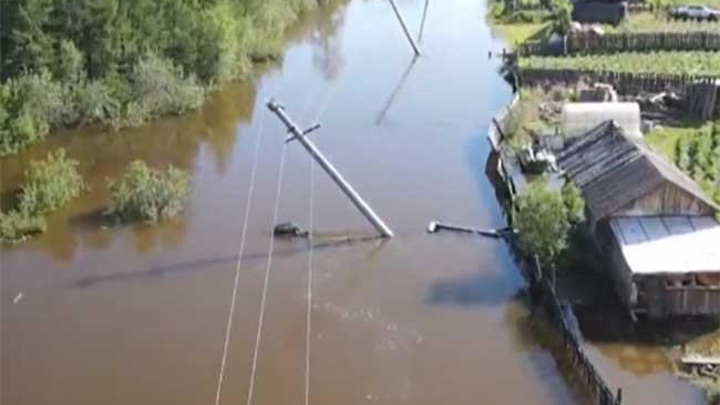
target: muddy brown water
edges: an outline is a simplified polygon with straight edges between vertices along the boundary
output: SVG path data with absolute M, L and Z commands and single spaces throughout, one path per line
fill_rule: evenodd
M 324 127 L 312 138 L 398 234 L 393 240 L 345 244 L 336 242 L 335 235 L 370 235 L 374 232 L 322 172 L 317 173 L 313 297 L 309 389 L 309 404 L 576 404 L 576 398 L 555 366 L 550 354 L 531 339 L 526 309 L 516 298 L 524 283 L 505 245 L 499 241 L 447 234 L 427 235 L 424 230 L 431 218 L 490 228 L 504 224 L 491 186 L 482 172 L 489 149 L 484 134 L 490 119 L 512 96 L 497 74 L 498 60 L 489 60 L 486 52 L 503 47 L 484 22 L 484 4 L 477 0 L 431 1 L 421 47 L 425 54 L 410 67 L 412 55 L 387 1 L 356 1 L 309 16 L 293 34 L 283 62 L 266 70 L 252 82 L 233 85 L 214 95 L 202 111 L 119 133 L 92 129 L 52 135 L 46 143 L 2 163 L 3 186 L 6 191 L 18 185 L 26 162 L 61 146 L 80 162 L 90 189 L 70 207 L 50 217 L 50 232 L 28 243 L 2 250 L 0 281 L 2 323 L 0 397 L 2 405 L 89 404 L 214 404 L 254 144 L 261 137 L 259 167 L 221 400 L 222 404 L 245 403 L 247 398 L 284 131 L 262 104 L 273 96 L 304 126 L 319 118 Z M 254 404 L 296 404 L 304 402 L 306 291 L 309 271 L 307 241 L 276 241 L 255 379 Z M 112 226 L 101 219 L 107 196 L 107 181 L 138 157 L 157 167 L 172 164 L 192 172 L 194 189 L 188 210 L 177 220 L 157 225 Z M 702 404 L 701 393 L 671 377 L 666 361 L 653 349 L 611 344 L 591 349 L 613 385 L 624 387 L 627 404 Z M 296 144 L 288 144 L 279 218 L 309 226 L 310 157 Z M 400 0 L 399 4 L 413 32 L 417 33 L 424 1 Z

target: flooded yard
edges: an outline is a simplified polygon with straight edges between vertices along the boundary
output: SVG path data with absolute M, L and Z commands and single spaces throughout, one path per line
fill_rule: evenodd
M 420 47 L 424 53 L 416 62 L 387 1 L 355 1 L 309 16 L 293 34 L 283 61 L 257 74 L 255 81 L 236 84 L 215 94 L 201 111 L 121 132 L 92 129 L 51 135 L 46 143 L 1 163 L 4 191 L 17 187 L 26 162 L 60 146 L 79 162 L 90 189 L 70 206 L 49 218 L 49 232 L 23 245 L 3 248 L 0 262 L 1 350 L 0 401 L 3 405 L 98 404 L 207 405 L 215 402 L 255 144 L 261 141 L 254 198 L 239 281 L 220 404 L 245 403 L 254 377 L 253 404 L 299 404 L 308 396 L 310 404 L 507 404 L 570 405 L 578 402 L 548 352 L 531 338 L 528 310 L 517 297 L 525 284 L 506 245 L 502 241 L 446 234 L 429 236 L 424 230 L 432 218 L 484 228 L 501 227 L 505 223 L 484 169 L 489 147 L 484 135 L 492 116 L 511 99 L 511 90 L 497 73 L 500 61 L 488 58 L 488 51 L 503 48 L 484 22 L 485 6 L 481 0 L 431 1 Z M 396 233 L 395 239 L 345 243 L 336 236 L 370 236 L 374 232 L 323 172 L 316 171 L 313 265 L 306 240 L 277 240 L 269 267 L 268 256 L 285 129 L 264 105 L 271 97 L 280 102 L 303 128 L 321 121 L 322 125 L 311 137 Z M 140 157 L 156 168 L 172 164 L 192 173 L 194 189 L 188 209 L 179 219 L 158 225 L 115 226 L 104 221 L 108 177 L 117 177 L 128 163 Z M 593 351 L 612 385 L 624 387 L 626 404 L 702 404 L 702 393 L 671 377 L 662 360 L 638 371 L 634 365 L 658 355 L 640 348 L 600 345 Z M 288 143 L 278 219 L 310 227 L 310 157 L 297 143 Z M 419 30 L 424 0 L 399 0 L 398 4 L 414 34 Z M 312 270 L 309 385 L 305 387 L 307 285 Z M 255 369 L 253 365 L 265 277 L 269 280 Z

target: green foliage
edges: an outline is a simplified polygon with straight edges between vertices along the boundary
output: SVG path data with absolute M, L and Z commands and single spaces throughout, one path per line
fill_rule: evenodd
M 0 48 L 3 52 L 0 66 L 0 156 L 11 154 L 32 143 L 39 141 L 52 129 L 91 123 L 111 124 L 115 127 L 138 125 L 155 116 L 180 113 L 199 107 L 207 89 L 216 84 L 242 77 L 250 72 L 251 61 L 279 55 L 287 27 L 304 12 L 331 0 L 16 0 L 3 3 L 3 11 L 0 15 Z
M 182 211 L 185 199 L 188 197 L 190 189 L 190 178 L 188 174 L 171 166 L 165 171 L 161 171 L 150 168 L 142 161 L 135 161 L 127 169 L 121 179 L 110 183 L 110 196 L 109 213 L 115 215 L 126 221 L 142 221 L 153 222 L 174 217 Z
M 0 156 L 6 155 L 17 152 L 20 148 L 41 140 L 48 132 L 51 126 L 62 124 L 72 115 L 72 110 L 69 106 L 66 90 L 51 78 L 51 74 L 46 70 L 42 70 L 39 74 L 23 74 L 0 86 Z
M 517 199 L 516 204 L 517 211 L 514 217 L 514 224 L 519 233 L 518 240 L 520 250 L 527 256 L 538 255 L 542 264 L 551 264 L 567 248 L 571 225 L 569 219 L 568 210 L 562 196 L 559 192 L 550 189 L 545 179 L 533 181 L 528 187 Z
M 561 190 L 563 202 L 566 208 L 566 212 L 569 223 L 574 226 L 581 224 L 585 221 L 585 204 L 579 188 L 575 186 L 573 182 L 567 181 Z
M 134 68 L 131 78 L 131 90 L 135 100 L 139 104 L 146 115 L 150 117 L 167 114 L 178 114 L 196 108 L 202 103 L 204 96 L 204 89 L 196 83 L 194 77 L 185 77 L 181 69 L 173 65 L 169 60 L 160 58 L 152 53 L 148 53 L 140 59 Z
M 32 162 L 25 174 L 26 178 L 19 201 L 19 208 L 21 212 L 34 216 L 47 214 L 59 208 L 79 195 L 83 187 L 83 180 L 77 170 L 78 162 L 72 159 L 67 158 L 65 151 L 61 149 L 54 153 L 48 154 L 46 161 Z
M 0 243 L 17 243 L 25 240 L 33 235 L 45 232 L 46 224 L 44 216 L 58 209 L 79 195 L 83 187 L 83 181 L 77 170 L 78 162 L 67 157 L 64 150 L 60 149 L 54 153 L 48 154 L 45 161 L 33 161 L 25 174 L 25 180 L 20 193 L 17 207 L 7 212 L 0 212 Z
M 720 124 L 704 127 L 696 132 L 693 137 L 687 137 L 679 138 L 676 145 L 676 151 L 675 162 L 681 169 L 689 174 L 712 197 L 720 204 Z
M 624 53 L 601 55 L 577 55 L 562 57 L 542 57 L 536 56 L 520 59 L 519 63 L 522 68 L 556 69 L 566 69 L 639 73 L 679 74 L 717 76 L 720 71 L 720 53 L 683 51 L 669 52 Z
M 551 6 L 553 14 L 553 18 L 555 25 L 555 31 L 564 34 L 568 33 L 570 31 L 570 27 L 572 23 L 572 12 L 573 6 L 570 0 L 551 0 Z
M 0 212 L 0 243 L 6 244 L 13 243 L 18 243 L 27 239 L 33 235 L 42 233 L 46 231 L 47 227 L 45 219 L 41 216 L 33 216 L 23 212 L 14 210 L 7 213 Z

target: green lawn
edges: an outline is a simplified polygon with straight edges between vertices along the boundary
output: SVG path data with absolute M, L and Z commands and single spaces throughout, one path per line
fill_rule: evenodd
M 512 23 L 514 24 L 496 23 L 492 23 L 492 29 L 511 46 L 514 46 L 527 40 L 537 36 L 550 26 L 550 22 L 544 22 L 540 23 Z
M 698 128 L 683 128 L 663 127 L 652 132 L 646 135 L 645 138 L 652 146 L 660 152 L 666 155 L 672 162 L 676 162 L 676 149 L 679 139 L 684 138 L 691 138 L 696 136 L 700 132 Z
M 601 55 L 580 55 L 564 57 L 543 57 L 535 56 L 523 58 L 519 61 L 521 67 L 528 68 L 588 70 L 639 73 L 680 74 L 687 74 L 720 76 L 720 53 L 702 52 L 656 52 L 652 53 L 628 53 Z

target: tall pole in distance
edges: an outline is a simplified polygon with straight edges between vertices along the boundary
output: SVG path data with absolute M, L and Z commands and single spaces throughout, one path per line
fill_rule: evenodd
M 389 238 L 393 237 L 393 232 L 379 217 L 372 209 L 342 176 L 337 170 L 322 154 L 312 142 L 307 139 L 306 135 L 320 126 L 316 126 L 302 132 L 287 114 L 284 107 L 273 101 L 268 101 L 267 106 L 284 124 L 292 135 L 287 141 L 297 140 L 311 155 L 351 201 L 361 213 L 375 228 L 379 232 L 381 236 Z
M 425 2 L 422 19 L 421 25 L 418 38 L 418 42 L 422 42 L 422 40 L 427 14 L 429 4 L 429 0 L 426 0 Z
M 390 3 L 398 19 L 407 38 L 411 45 L 416 56 L 420 56 L 420 51 L 408 29 L 404 20 L 398 9 L 396 4 L 394 0 L 389 0 Z

